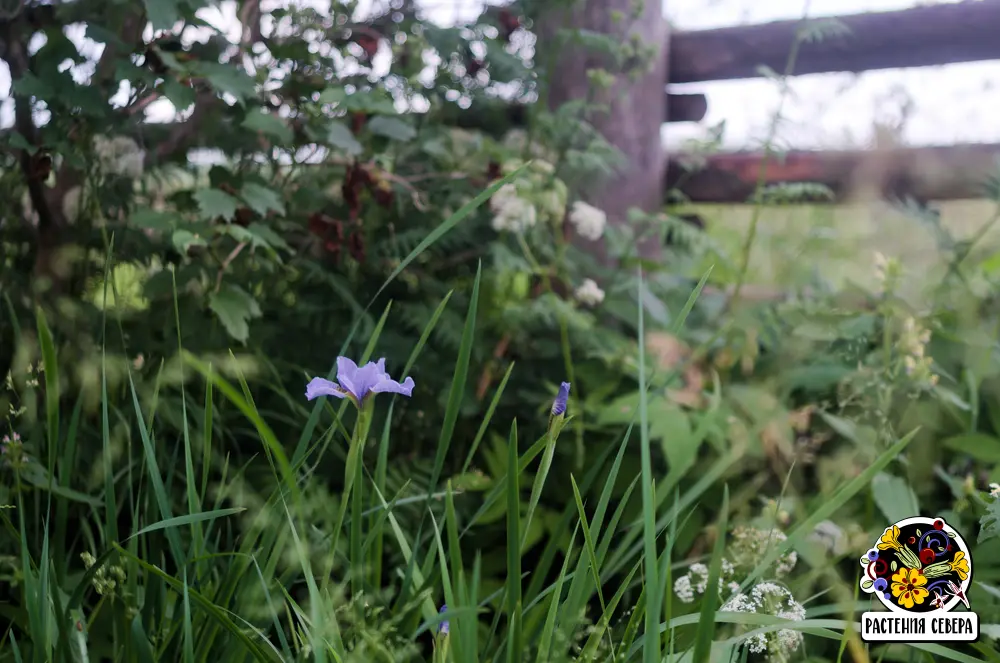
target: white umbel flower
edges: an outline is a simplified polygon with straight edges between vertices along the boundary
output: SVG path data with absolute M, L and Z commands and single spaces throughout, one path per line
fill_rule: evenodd
M 581 201 L 574 202 L 569 215 L 569 220 L 579 235 L 584 238 L 592 241 L 602 238 L 607 222 L 606 214 L 601 210 Z
M 492 221 L 492 228 L 498 232 L 505 231 L 520 233 L 535 225 L 537 221 L 537 212 L 534 206 L 526 200 L 519 198 L 515 198 L 507 203 L 501 210 L 497 212 Z
M 1000 484 L 994 483 L 989 484 L 989 492 L 992 497 L 996 498 L 1000 498 Z
M 588 278 L 576 289 L 575 294 L 577 300 L 586 305 L 591 306 L 595 306 L 604 301 L 605 294 L 593 279 Z
M 507 231 L 519 233 L 535 225 L 537 221 L 537 210 L 531 203 L 519 196 L 516 187 L 509 183 L 502 187 L 491 197 L 490 206 L 495 213 L 492 223 L 493 229 L 498 232 Z
M 771 582 L 763 582 L 756 585 L 749 594 L 736 594 L 720 607 L 720 612 L 736 612 L 766 614 L 792 621 L 803 621 L 806 616 L 804 607 L 798 603 L 786 588 Z M 802 632 L 791 629 L 780 629 L 775 631 L 753 635 L 746 640 L 746 645 L 752 654 L 766 654 L 768 659 L 774 661 L 787 661 L 794 651 L 799 648 L 803 641 Z
M 518 192 L 514 184 L 508 183 L 498 189 L 490 198 L 490 209 L 496 213 L 500 213 L 513 201 L 519 199 Z

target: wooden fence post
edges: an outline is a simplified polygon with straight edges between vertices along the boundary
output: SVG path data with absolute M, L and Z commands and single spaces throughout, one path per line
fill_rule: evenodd
M 610 103 L 610 112 L 591 115 L 589 120 L 608 142 L 622 152 L 627 162 L 618 174 L 586 196 L 586 201 L 606 211 L 610 224 L 626 223 L 628 209 L 634 207 L 650 213 L 658 211 L 663 203 L 663 185 L 667 162 L 660 136 L 661 127 L 667 118 L 668 29 L 660 0 L 643 0 L 639 14 L 635 16 L 636 0 L 578 0 L 571 8 L 551 12 L 541 18 L 539 30 L 540 48 L 557 42 L 552 39 L 559 29 L 581 30 L 617 36 L 623 42 L 635 36 L 643 46 L 654 51 L 649 68 L 639 75 L 617 77 L 614 85 L 600 96 L 599 101 Z M 548 104 L 553 110 L 568 101 L 587 99 L 590 86 L 587 70 L 606 67 L 605 59 L 580 45 L 561 49 L 548 84 Z M 639 255 L 655 260 L 662 248 L 657 240 L 649 240 L 639 247 Z M 606 255 L 603 246 L 594 242 L 593 250 L 602 257 Z

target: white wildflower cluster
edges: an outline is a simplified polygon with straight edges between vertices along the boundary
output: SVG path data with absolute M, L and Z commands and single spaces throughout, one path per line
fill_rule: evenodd
M 504 230 L 519 232 L 536 225 L 559 227 L 565 218 L 568 195 L 568 189 L 563 181 L 556 177 L 554 165 L 542 158 L 526 164 L 520 160 L 511 160 L 501 164 L 501 174 L 509 175 L 522 168 L 515 180 L 504 185 L 491 197 L 491 208 L 494 213 L 493 226 L 498 232 Z
M 509 182 L 503 186 L 491 197 L 490 206 L 494 214 L 491 227 L 498 232 L 507 231 L 520 233 L 535 225 L 537 221 L 537 212 L 533 204 L 521 197 L 515 185 Z
M 23 469 L 27 464 L 29 459 L 24 450 L 24 446 L 20 436 L 16 431 L 11 434 L 3 436 L 0 440 L 0 457 L 2 464 L 16 470 Z
M 605 296 L 604 292 L 593 279 L 587 278 L 583 282 L 575 291 L 575 296 L 578 301 L 587 306 L 595 306 L 603 302 Z
M 94 148 L 104 172 L 134 179 L 141 177 L 144 171 L 144 163 L 146 152 L 140 148 L 136 142 L 127 136 L 116 136 L 110 139 L 104 136 L 96 136 L 94 140 Z
M 894 291 L 902 274 L 902 265 L 896 258 L 888 258 L 877 250 L 874 255 L 875 270 L 874 270 L 878 288 L 878 292 L 882 293 Z
M 772 582 L 761 582 L 754 586 L 748 594 L 738 593 L 722 605 L 719 612 L 735 612 L 765 614 L 792 621 L 801 621 L 805 619 L 805 610 L 785 587 Z M 751 653 L 765 655 L 769 661 L 784 661 L 789 659 L 791 655 L 801 644 L 803 639 L 800 631 L 784 628 L 779 630 L 756 634 L 747 639 L 747 645 Z M 754 629 L 754 626 L 746 626 L 746 630 Z
M 1000 498 L 1000 484 L 996 483 L 989 483 L 989 493 L 991 497 L 996 498 Z
M 905 319 L 899 341 L 899 345 L 903 355 L 903 362 L 906 374 L 917 382 L 926 383 L 932 386 L 937 384 L 938 376 L 932 372 L 933 359 L 925 355 L 926 347 L 930 340 L 930 331 L 923 328 L 913 317 Z
M 676 596 L 683 602 L 692 603 L 696 597 L 704 595 L 708 586 L 709 574 L 709 567 L 702 563 L 695 563 L 690 566 L 688 572 L 674 582 L 673 589 Z M 739 591 L 739 583 L 734 581 L 735 566 L 727 559 L 721 559 L 720 575 L 718 581 L 718 590 L 719 596 L 725 598 Z
M 585 239 L 593 241 L 600 239 L 603 235 L 607 222 L 606 214 L 601 210 L 581 201 L 575 201 L 572 206 L 569 216 L 569 221 L 579 235 Z
M 772 550 L 787 540 L 787 536 L 781 531 L 777 529 L 765 530 L 752 527 L 739 526 L 733 531 L 733 541 L 730 547 L 730 555 L 738 569 L 749 571 L 755 568 L 761 559 Z M 794 568 L 797 562 L 797 553 L 793 551 L 788 551 L 775 562 L 774 572 L 777 577 L 782 577 L 790 573 Z

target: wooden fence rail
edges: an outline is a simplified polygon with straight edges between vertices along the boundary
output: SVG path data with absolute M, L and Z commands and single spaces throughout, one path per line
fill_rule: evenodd
M 923 201 L 983 198 L 987 194 L 986 183 L 1000 175 L 1000 144 L 963 144 L 935 147 L 914 147 L 885 150 L 795 151 L 771 157 L 764 170 L 764 186 L 793 182 L 810 182 L 824 185 L 832 190 L 837 200 L 865 192 L 876 193 L 889 198 L 911 197 Z M 678 188 L 691 202 L 740 204 L 747 202 L 755 193 L 761 173 L 762 155 L 750 152 L 713 154 L 700 169 L 686 171 L 683 158 L 670 160 L 665 185 L 668 190 Z
M 791 75 L 917 67 L 1000 59 L 1000 0 L 968 0 L 956 3 L 837 17 L 823 27 L 819 22 L 779 21 L 756 25 L 676 33 L 670 36 L 668 83 L 677 84 L 760 77 L 766 68 L 784 73 L 794 47 L 798 49 Z M 784 155 L 781 161 L 772 158 L 766 170 L 765 184 L 784 182 L 817 182 L 830 187 L 840 200 L 859 188 L 875 186 L 883 195 L 910 196 L 922 200 L 943 200 L 982 197 L 983 182 L 1000 175 L 1000 145 L 968 144 L 939 147 L 903 148 L 884 151 L 801 151 Z M 755 193 L 763 154 L 741 152 L 710 155 L 702 171 L 684 172 L 685 155 L 671 155 L 666 174 L 666 187 L 677 188 L 696 202 L 742 203 Z M 811 29 L 819 38 L 804 39 Z
M 807 21 L 791 20 L 754 25 L 675 33 L 670 36 L 668 83 L 675 84 L 761 77 L 761 65 L 784 73 L 794 43 L 812 30 L 817 36 L 800 44 L 794 64 L 794 75 L 840 72 L 856 72 L 893 68 L 917 67 L 1000 59 L 1000 42 L 997 32 L 1000 27 L 1000 0 L 968 0 L 960 3 L 935 5 L 890 12 L 873 12 Z

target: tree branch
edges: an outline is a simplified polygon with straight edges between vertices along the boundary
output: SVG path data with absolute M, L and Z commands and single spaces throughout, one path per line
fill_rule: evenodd
M 245 0 L 239 14 L 239 18 L 243 28 L 242 44 L 248 51 L 253 44 L 261 41 L 261 21 L 262 13 L 259 0 Z
M 47 198 L 43 180 L 35 175 L 32 154 L 28 149 L 21 149 L 19 157 L 19 162 L 33 208 L 38 215 L 38 231 L 40 239 L 48 233 L 50 229 L 63 225 L 61 211 L 52 209 Z M 23 14 L 20 21 L 17 17 L 10 21 L 0 24 L 0 41 L 3 45 L 2 56 L 7 61 L 10 73 L 12 92 L 14 87 L 25 75 L 29 70 L 29 60 L 27 44 L 19 35 L 30 35 L 31 31 L 23 23 Z M 30 99 L 23 98 L 15 100 L 15 109 L 14 128 L 32 148 L 39 148 L 38 131 L 33 119 Z

